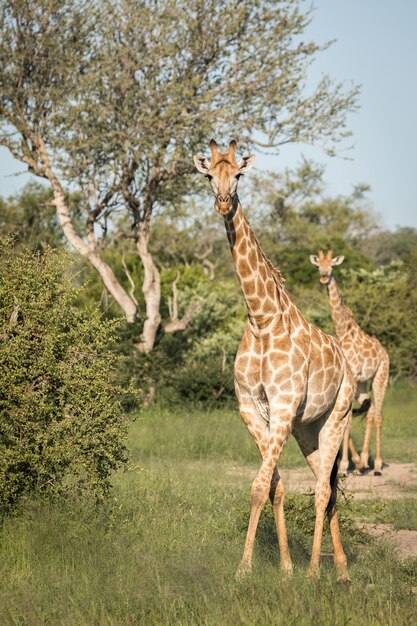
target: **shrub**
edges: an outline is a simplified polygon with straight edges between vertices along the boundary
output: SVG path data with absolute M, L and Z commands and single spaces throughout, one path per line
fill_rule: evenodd
M 42 254 L 28 253 L 16 254 L 8 239 L 0 243 L 0 505 L 2 513 L 11 513 L 24 495 L 33 493 L 88 492 L 100 498 L 108 492 L 110 472 L 126 464 L 127 454 L 125 443 L 127 420 L 124 409 L 124 401 L 130 393 L 117 384 L 115 378 L 117 359 L 111 349 L 118 322 L 102 320 L 98 309 L 76 307 L 79 290 L 73 287 L 69 268 L 71 255 L 47 250 Z

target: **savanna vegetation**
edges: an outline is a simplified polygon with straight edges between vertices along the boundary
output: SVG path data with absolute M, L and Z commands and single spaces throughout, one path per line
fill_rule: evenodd
M 271 511 L 265 510 L 259 531 L 254 577 L 249 584 L 236 585 L 233 575 L 240 558 L 246 529 L 250 478 L 258 461 L 256 448 L 239 419 L 234 400 L 233 361 L 247 315 L 232 265 L 223 225 L 193 168 L 192 154 L 206 151 L 209 138 L 238 138 L 241 150 L 282 151 L 287 142 L 315 143 L 331 154 L 346 144 L 348 115 L 358 107 L 358 88 L 348 89 L 327 77 L 307 90 L 308 64 L 327 46 L 305 40 L 305 29 L 313 13 L 302 0 L 251 2 L 208 2 L 105 0 L 89 2 L 6 0 L 0 4 L 0 143 L 35 176 L 13 197 L 0 197 L 0 581 L 1 623 L 10 624 L 279 624 L 412 623 L 416 561 L 397 562 L 390 546 L 367 539 L 353 523 L 358 517 L 416 529 L 413 493 L 405 491 L 397 506 L 381 501 L 372 505 L 341 500 L 341 522 L 353 579 L 349 590 L 336 585 L 332 563 L 325 558 L 321 582 L 306 580 L 314 516 L 312 497 L 289 492 L 286 503 L 289 537 L 296 568 L 292 581 L 278 574 L 276 539 Z M 416 303 L 417 231 L 411 228 L 384 231 L 368 199 L 368 186 L 359 183 L 348 196 L 330 196 L 324 184 L 322 167 L 302 159 L 295 171 L 257 172 L 240 182 L 239 193 L 265 253 L 282 271 L 293 298 L 311 321 L 332 333 L 327 296 L 308 257 L 322 247 L 346 256 L 337 278 L 343 297 L 366 333 L 375 334 L 390 354 L 391 384 L 387 396 L 383 434 L 384 459 L 390 462 L 413 462 L 416 454 L 415 433 L 417 354 Z M 292 440 L 282 457 L 282 467 L 295 468 L 306 463 Z M 352 435 L 360 441 L 364 424 L 357 419 Z

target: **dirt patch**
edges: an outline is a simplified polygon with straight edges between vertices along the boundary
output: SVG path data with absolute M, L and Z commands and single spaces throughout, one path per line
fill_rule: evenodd
M 356 499 L 394 499 L 417 493 L 417 463 L 392 463 L 383 467 L 383 475 L 374 477 L 373 471 L 363 475 L 350 474 L 341 481 L 342 488 Z M 308 493 L 315 489 L 315 480 L 309 467 L 293 469 L 281 469 L 280 473 L 283 479 L 285 487 L 288 491 L 297 491 L 303 493 Z M 244 476 L 252 480 L 256 475 L 258 468 L 229 466 L 226 470 L 226 474 Z
M 386 540 L 393 546 L 397 557 L 400 560 L 404 560 L 417 557 L 417 531 L 411 530 L 397 530 L 388 524 L 380 524 L 358 523 L 357 527 L 364 531 L 373 537 Z
M 350 474 L 341 480 L 341 488 L 355 499 L 394 499 L 406 496 L 416 496 L 417 490 L 417 463 L 391 463 L 383 468 L 382 476 L 376 476 L 371 472 L 361 475 Z M 388 541 L 394 548 L 398 559 L 403 560 L 417 557 L 417 530 L 397 530 L 388 524 L 358 523 L 357 526 L 371 536 Z M 315 479 L 307 466 L 306 468 L 288 469 L 280 470 L 286 490 L 307 493 L 313 492 L 315 487 Z M 253 479 L 256 475 L 258 468 L 238 467 L 229 467 L 226 471 L 227 475 L 244 476 L 248 479 Z M 412 592 L 417 593 L 417 588 Z

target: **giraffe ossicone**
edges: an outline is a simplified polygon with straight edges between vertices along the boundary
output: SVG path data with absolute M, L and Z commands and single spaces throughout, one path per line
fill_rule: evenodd
M 346 474 L 348 469 L 348 448 L 350 448 L 355 469 L 362 473 L 369 468 L 369 448 L 373 423 L 376 430 L 376 451 L 374 463 L 374 473 L 379 476 L 382 472 L 381 435 L 382 419 L 382 407 L 389 376 L 389 356 L 376 337 L 368 336 L 355 320 L 352 311 L 344 304 L 339 292 L 333 273 L 333 268 L 343 262 L 344 256 L 333 257 L 333 252 L 330 248 L 326 254 L 320 249 L 318 255 L 310 255 L 310 262 L 318 268 L 320 273 L 320 282 L 326 285 L 334 328 L 352 372 L 357 385 L 356 397 L 361 407 L 361 412 L 367 412 L 364 439 L 360 458 L 350 437 L 350 424 L 345 434 L 341 467 L 342 472 Z M 374 396 L 371 400 L 367 387 L 370 382 Z
M 233 260 L 248 312 L 246 326 L 235 360 L 235 387 L 241 416 L 260 451 L 262 462 L 251 489 L 251 510 L 243 557 L 237 573 L 238 578 L 250 572 L 255 536 L 260 514 L 269 496 L 271 500 L 277 528 L 281 568 L 287 574 L 293 570 L 288 547 L 284 511 L 284 487 L 276 465 L 290 434 L 294 435 L 309 465 L 317 479 L 315 498 L 316 517 L 310 571 L 313 576 L 318 574 L 324 519 L 327 512 L 333 545 L 335 562 L 340 580 L 349 580 L 346 557 L 342 546 L 336 507 L 338 454 L 344 431 L 350 419 L 355 387 L 354 380 L 338 341 L 308 322 L 294 304 L 285 288 L 281 274 L 263 252 L 244 213 L 237 194 L 238 180 L 253 164 L 254 154 L 236 160 L 236 141 L 231 141 L 226 152 L 220 152 L 213 139 L 210 143 L 211 157 L 194 156 L 196 168 L 209 179 L 215 198 L 215 208 L 223 217 Z

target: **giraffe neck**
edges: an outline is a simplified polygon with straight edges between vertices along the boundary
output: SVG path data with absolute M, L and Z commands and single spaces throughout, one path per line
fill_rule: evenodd
M 259 326 L 264 326 L 274 317 L 282 313 L 284 308 L 288 307 L 290 303 L 289 298 L 285 291 L 282 277 L 279 271 L 272 264 L 263 252 L 244 213 L 239 201 L 236 197 L 233 209 L 224 217 L 227 235 L 237 274 L 251 321 Z
M 347 330 L 349 316 L 348 315 L 337 287 L 336 281 L 333 276 L 327 286 L 331 314 L 337 337 L 343 337 Z

